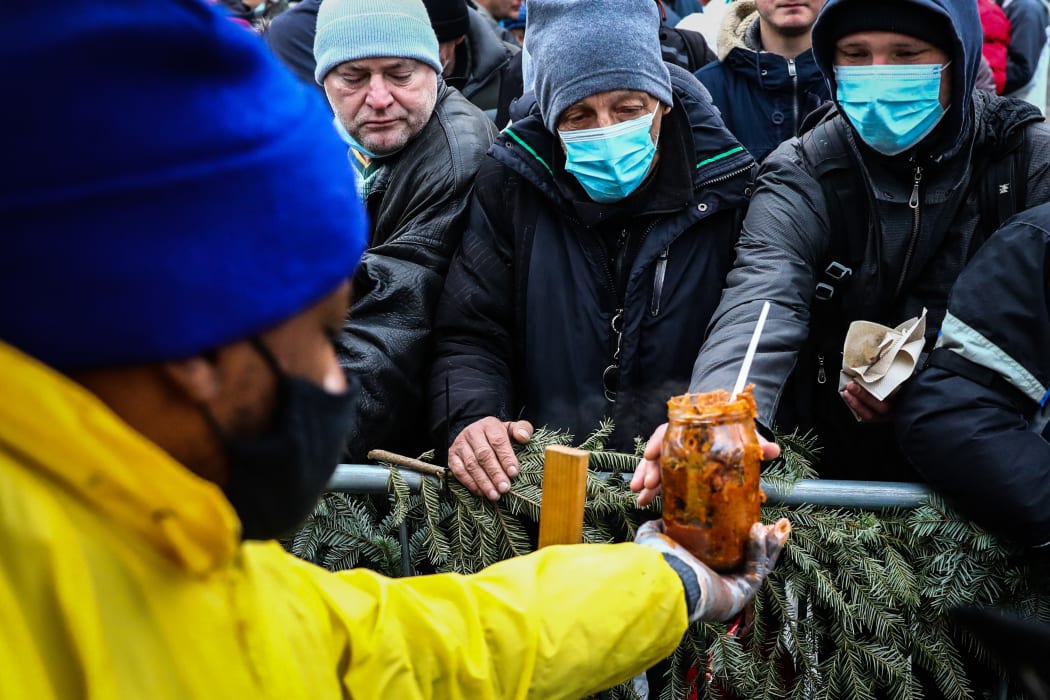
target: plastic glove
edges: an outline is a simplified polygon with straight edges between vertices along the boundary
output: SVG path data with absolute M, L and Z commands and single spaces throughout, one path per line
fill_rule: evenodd
M 663 520 L 649 521 L 640 527 L 635 538 L 636 543 L 653 548 L 675 559 L 684 566 L 673 566 L 683 578 L 690 607 L 688 620 L 724 621 L 739 613 L 753 597 L 773 567 L 787 540 L 791 527 L 787 519 L 783 518 L 773 525 L 754 524 L 751 528 L 746 560 L 740 572 L 723 575 L 716 572 L 691 554 L 681 545 L 666 535 Z M 694 596 L 690 596 L 690 582 L 683 568 L 695 575 L 699 590 L 698 600 L 693 601 Z

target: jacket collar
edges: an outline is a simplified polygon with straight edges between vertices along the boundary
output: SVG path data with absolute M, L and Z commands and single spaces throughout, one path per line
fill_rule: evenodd
M 787 59 L 779 54 L 737 47 L 731 50 L 723 61 L 723 65 L 756 85 L 763 90 L 792 90 L 796 84 L 800 89 L 819 90 L 825 84 L 825 80 L 816 63 L 811 49 L 803 52 L 794 58 L 796 80 L 792 78 Z
M 198 576 L 228 564 L 240 545 L 240 525 L 235 512 L 217 485 L 199 478 L 129 426 L 95 396 L 70 379 L 0 341 L 0 385 L 4 385 L 4 401 L 0 402 L 0 455 L 51 481 L 56 489 L 63 489 L 116 528 L 142 539 L 168 559 Z

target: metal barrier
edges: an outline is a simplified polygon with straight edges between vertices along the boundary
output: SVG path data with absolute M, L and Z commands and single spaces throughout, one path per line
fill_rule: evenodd
M 919 506 L 932 492 L 925 485 L 910 483 L 831 480 L 799 480 L 790 491 L 782 491 L 764 480 L 762 486 L 769 503 L 784 505 L 810 504 L 833 507 L 844 507 L 877 510 L 892 508 L 913 508 Z M 338 466 L 327 488 L 332 491 L 356 494 L 384 494 L 389 492 L 389 471 L 387 467 L 372 465 L 344 465 Z M 422 479 L 430 477 L 402 469 L 401 474 L 412 493 L 418 493 Z M 632 473 L 623 473 L 623 478 L 630 480 Z
M 843 507 L 876 510 L 895 508 L 914 508 L 920 506 L 932 492 L 926 485 L 914 483 L 804 479 L 795 483 L 790 490 L 782 490 L 764 480 L 761 485 L 769 503 L 790 506 L 808 504 L 832 507 Z M 329 491 L 357 494 L 385 494 L 389 492 L 389 469 L 383 466 L 342 464 L 338 466 L 327 486 Z M 412 493 L 418 493 L 423 479 L 432 477 L 401 469 L 401 474 Z M 408 550 L 408 534 L 406 525 L 402 523 L 398 532 L 403 552 Z M 1007 698 L 1009 686 L 1007 679 L 1001 679 L 998 690 L 999 698 Z M 410 562 L 403 556 L 402 563 L 403 576 L 412 575 Z M 621 473 L 625 479 L 630 480 L 632 473 Z M 598 473 L 607 477 L 608 473 Z

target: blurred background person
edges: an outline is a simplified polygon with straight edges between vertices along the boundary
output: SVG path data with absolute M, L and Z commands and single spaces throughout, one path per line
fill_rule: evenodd
M 724 18 L 718 46 L 719 61 L 707 65 L 695 74 L 707 88 L 726 125 L 759 162 L 784 141 L 798 135 L 802 123 L 810 113 L 830 99 L 828 85 L 814 59 L 811 44 L 811 29 L 825 0 L 800 0 L 787 5 L 780 0 L 736 0 Z

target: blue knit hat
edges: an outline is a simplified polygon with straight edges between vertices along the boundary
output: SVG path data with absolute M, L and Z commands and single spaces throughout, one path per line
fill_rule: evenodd
M 663 61 L 659 36 L 660 16 L 657 4 L 648 0 L 603 0 L 599 3 L 589 0 L 528 0 L 528 27 L 526 40 L 533 67 L 535 95 L 546 128 L 554 134 L 559 115 L 575 102 L 600 92 L 615 90 L 643 90 L 667 105 L 672 105 L 670 74 Z
M 60 370 L 140 364 L 186 357 L 259 333 L 286 320 L 333 292 L 353 271 L 365 243 L 367 226 L 344 150 L 321 97 L 281 67 L 258 38 L 199 0 L 66 0 L 58 12 L 50 3 L 20 2 L 6 7 L 0 29 L 0 64 L 19 69 L 6 72 L 0 130 L 4 166 L 0 170 L 0 339 Z
M 314 55 L 316 60 L 315 79 L 320 85 L 328 73 L 341 63 L 368 58 L 389 57 L 414 59 L 430 66 L 440 76 L 442 71 L 437 38 L 422 0 L 323 0 L 318 12 L 314 42 Z

